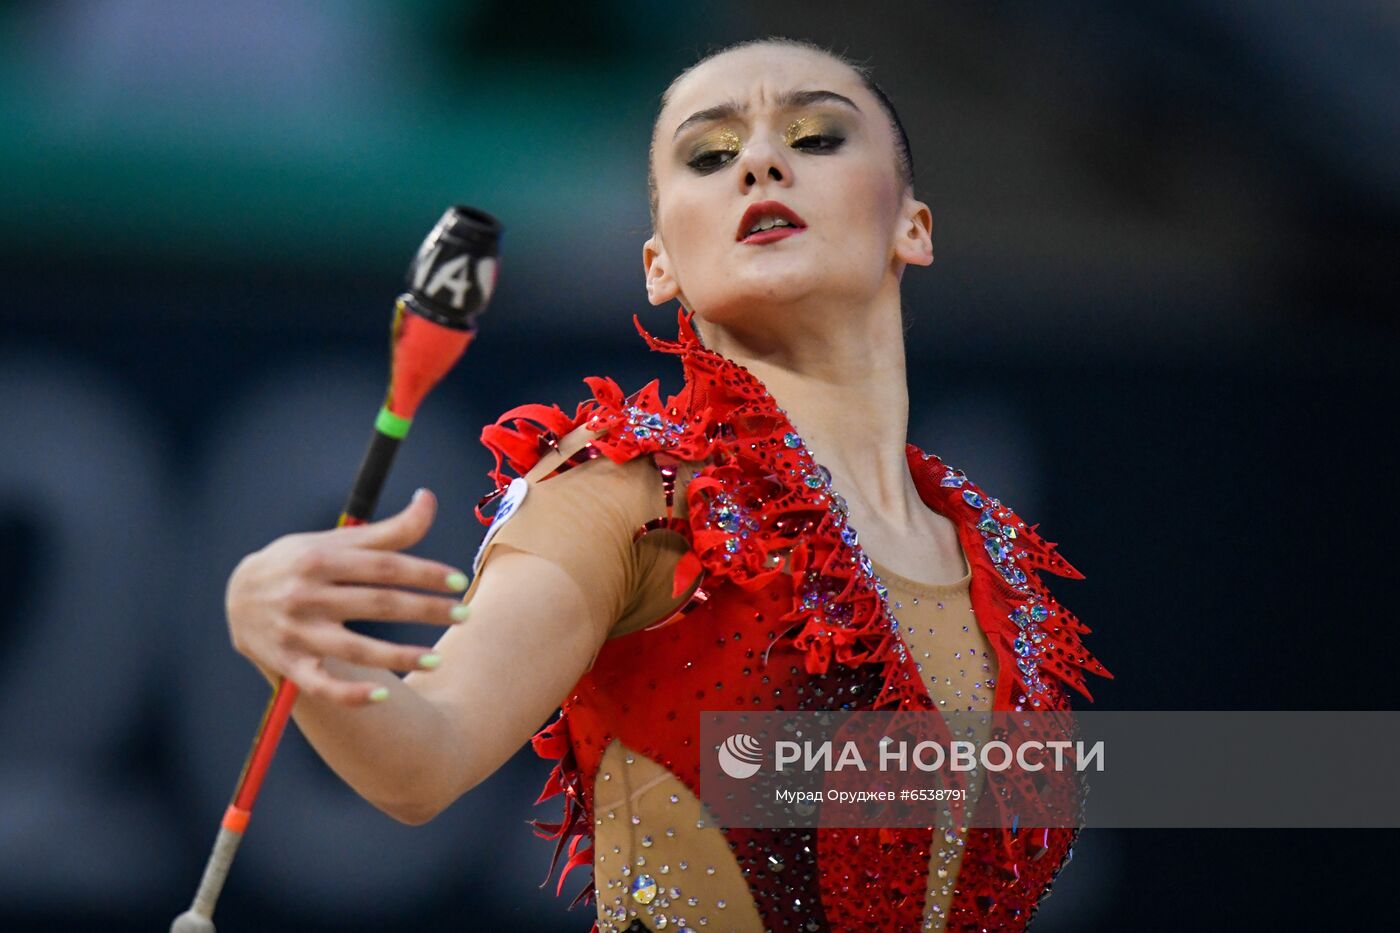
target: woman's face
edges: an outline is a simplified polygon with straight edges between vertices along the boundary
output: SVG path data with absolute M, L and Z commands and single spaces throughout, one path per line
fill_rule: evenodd
M 869 305 L 881 287 L 897 287 L 904 264 L 932 262 L 929 209 L 904 191 L 898 174 L 893 130 L 883 109 L 854 72 L 837 61 L 806 49 L 761 45 L 725 53 L 696 68 L 676 84 L 656 126 L 653 149 L 658 202 L 655 234 L 643 245 L 648 291 L 653 305 L 676 299 L 703 319 L 732 326 L 741 314 L 753 316 L 759 307 L 790 307 L 817 295 L 820 304 L 834 308 Z M 751 204 L 781 201 L 802 224 L 791 232 L 744 238 L 752 224 L 744 219 Z

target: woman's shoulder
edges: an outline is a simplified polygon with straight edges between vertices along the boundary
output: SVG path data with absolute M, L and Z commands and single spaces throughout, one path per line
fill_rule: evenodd
M 532 488 L 548 487 L 547 493 L 540 493 L 541 498 L 581 496 L 591 501 L 603 511 L 636 519 L 639 524 L 666 512 L 668 467 L 675 466 L 671 498 L 677 515 L 684 514 L 684 490 L 688 481 L 705 466 L 706 460 L 687 460 L 656 456 L 656 452 L 638 452 L 624 459 L 613 459 L 600 447 L 589 452 L 589 447 L 606 435 L 606 430 L 580 425 L 568 432 L 524 474 L 524 481 Z
M 685 521 L 685 494 L 688 478 L 699 465 L 679 462 L 668 503 L 667 479 L 655 458 L 645 454 L 617 461 L 587 447 L 603 432 L 581 425 L 566 432 L 524 474 L 513 481 L 473 560 L 473 574 L 482 572 L 492 552 L 502 546 L 526 551 L 553 561 L 573 577 L 586 594 L 589 615 L 605 621 L 614 635 L 625 634 L 671 613 L 680 602 L 671 595 L 676 567 L 687 546 L 683 537 L 654 533 L 672 529 L 671 517 Z

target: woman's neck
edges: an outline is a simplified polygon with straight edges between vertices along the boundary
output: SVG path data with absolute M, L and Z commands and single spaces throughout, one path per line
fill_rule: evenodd
M 747 369 L 760 380 L 787 415 L 814 458 L 832 472 L 834 488 L 849 499 L 856 499 L 895 531 L 909 529 L 921 508 L 905 453 L 908 431 L 908 393 L 900 306 L 896 303 L 871 309 L 869 315 L 825 315 L 823 320 L 804 320 L 804 326 L 759 334 L 708 324 L 703 337 L 706 346 Z

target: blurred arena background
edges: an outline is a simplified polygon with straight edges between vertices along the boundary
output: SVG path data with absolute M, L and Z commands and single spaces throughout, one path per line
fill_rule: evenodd
M 934 209 L 937 264 L 905 276 L 913 440 L 970 473 L 1054 539 L 1088 578 L 1055 589 L 1093 630 L 1087 642 L 1118 679 L 1091 683 L 1099 709 L 1392 709 L 1398 247 L 1400 243 L 1400 13 L 1394 4 L 1183 0 L 914 3 L 397 2 L 74 0 L 0 7 L 0 396 L 7 402 L 0 477 L 0 929 L 162 930 L 186 906 L 268 694 L 264 681 L 228 644 L 222 589 L 238 557 L 284 533 L 332 526 L 380 402 L 390 306 L 411 253 L 448 203 L 478 205 L 506 223 L 500 289 L 464 362 L 421 412 L 380 509 L 396 511 L 419 484 L 439 493 L 440 518 L 417 553 L 468 563 L 482 534 L 471 508 L 489 487 L 479 429 L 512 405 L 544 400 L 572 411 L 592 373 L 677 389 L 674 361 L 647 352 L 631 321 L 673 337 L 676 307 L 651 308 L 642 289 L 646 148 L 657 97 L 673 75 L 713 44 L 776 33 L 815 39 L 871 63 L 911 134 L 920 196 Z M 590 915 L 539 887 L 551 849 L 524 825 L 548 768 L 528 751 L 430 825 L 411 829 L 372 809 L 289 730 L 216 916 L 223 931 L 588 930 Z M 1087 829 L 1033 929 L 1042 931 L 1366 925 L 1389 909 L 1366 883 L 1394 863 L 1395 831 L 1114 831 Z M 1309 756 L 1280 766 L 1318 768 L 1320 808 L 1346 781 Z M 433 639 L 431 628 L 359 625 L 382 637 Z

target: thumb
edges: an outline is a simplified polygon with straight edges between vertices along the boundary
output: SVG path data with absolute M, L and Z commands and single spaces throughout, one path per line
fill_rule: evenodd
M 436 509 L 436 499 L 433 493 L 424 486 L 416 490 L 408 505 L 395 514 L 380 520 L 352 528 L 350 542 L 357 546 L 373 548 L 399 550 L 416 543 L 423 538 L 433 522 Z

